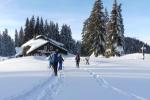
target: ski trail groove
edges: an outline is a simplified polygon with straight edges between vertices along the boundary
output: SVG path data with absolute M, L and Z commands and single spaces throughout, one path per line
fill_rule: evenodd
M 59 76 L 57 77 L 56 77 L 53 75 L 51 75 L 49 79 L 48 79 L 44 82 L 34 87 L 29 91 L 24 91 L 20 94 L 15 96 L 12 96 L 8 98 L 4 99 L 5 100 L 53 100 L 53 98 L 59 93 L 62 83 L 63 85 L 64 76 L 64 72 L 60 72 Z
M 62 84 L 63 84 L 64 74 L 62 71 L 58 73 L 60 74 L 59 75 L 56 81 L 50 85 L 49 83 L 49 85 L 46 89 L 41 92 L 41 96 L 40 94 L 37 98 L 37 100 L 53 100 L 54 97 L 57 96 L 58 93 L 60 92 Z
M 136 99 L 137 100 L 149 100 L 143 97 L 130 92 L 127 92 L 123 90 L 113 86 L 109 83 L 103 78 L 98 74 L 97 74 L 86 68 L 82 69 L 86 71 L 91 75 L 92 75 L 92 76 L 100 86 L 102 86 L 106 88 L 109 88 L 114 91 L 120 94 L 128 96 Z

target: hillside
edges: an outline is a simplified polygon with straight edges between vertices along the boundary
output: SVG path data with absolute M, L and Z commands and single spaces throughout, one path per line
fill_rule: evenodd
M 140 41 L 140 40 L 129 37 L 126 37 L 125 40 L 125 53 L 127 54 L 136 53 L 140 53 L 141 52 L 141 48 L 144 44 L 146 48 L 146 51 L 144 52 L 149 53 L 150 53 L 150 46 L 149 45 L 144 43 L 145 42 Z

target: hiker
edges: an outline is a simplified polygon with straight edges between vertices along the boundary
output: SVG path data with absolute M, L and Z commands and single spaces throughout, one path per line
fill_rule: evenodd
M 49 63 L 49 68 L 51 68 L 52 64 L 52 55 L 51 53 L 48 57 Z
M 143 61 L 145 58 L 145 52 L 146 48 L 143 43 L 142 49 L 141 47 L 143 57 Z
M 61 54 L 58 56 L 58 61 L 59 65 L 58 70 L 62 70 L 62 65 L 64 60 Z
M 49 62 L 51 67 L 52 65 L 52 67 L 54 71 L 55 76 L 57 76 L 57 72 L 58 60 L 58 50 L 57 50 L 52 54 L 50 56 L 50 61 Z
M 89 57 L 86 57 L 85 60 L 87 65 L 89 65 Z
M 79 67 L 80 59 L 80 55 L 78 53 L 75 58 L 76 62 L 76 67 L 80 68 Z

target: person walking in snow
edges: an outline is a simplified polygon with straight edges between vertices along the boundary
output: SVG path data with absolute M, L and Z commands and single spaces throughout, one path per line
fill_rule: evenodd
M 51 55 L 50 64 L 52 66 L 55 76 L 57 76 L 57 72 L 58 60 L 59 62 L 58 57 L 58 50 L 57 50 Z
M 62 65 L 64 60 L 61 54 L 58 56 L 58 58 L 59 62 L 58 60 L 59 65 L 58 70 L 62 70 Z
M 145 58 L 145 52 L 146 48 L 143 43 L 142 49 L 141 47 L 143 57 L 143 61 Z
M 80 59 L 80 55 L 78 53 L 75 58 L 76 62 L 76 67 L 80 68 L 79 67 Z
M 52 64 L 52 55 L 51 53 L 48 57 L 49 63 L 49 68 L 51 68 Z

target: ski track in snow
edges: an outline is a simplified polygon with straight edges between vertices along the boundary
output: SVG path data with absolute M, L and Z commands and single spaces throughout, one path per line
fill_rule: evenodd
M 6 100 L 53 100 L 54 97 L 57 96 L 57 95 L 60 91 L 62 83 L 63 85 L 64 76 L 64 72 L 61 71 L 61 73 L 60 71 L 58 77 L 56 77 L 52 74 L 49 78 L 49 79 L 42 83 L 36 86 L 29 91 L 26 91 L 25 93 L 25 91 L 18 95 L 9 97 L 10 98 L 3 99 Z
M 14 96 L 9 97 L 3 100 L 52 100 L 60 93 L 62 89 L 62 85 L 64 85 L 65 72 L 61 71 L 61 73 L 60 71 L 58 77 L 56 77 L 52 74 L 47 80 L 44 81 L 46 82 L 42 82 L 37 85 L 30 90 L 25 90 L 21 93 Z M 133 100 L 149 100 L 146 98 L 129 91 L 126 91 L 117 87 L 116 87 L 110 83 L 101 75 L 95 71 L 92 70 L 92 68 L 87 68 L 84 66 L 81 66 L 86 68 L 78 68 L 82 70 L 82 71 L 86 71 L 88 75 L 89 75 L 99 84 L 97 85 L 101 87 L 99 88 L 104 88 L 114 91 L 114 93 L 120 94 L 124 96 L 133 98 Z M 132 69 L 140 70 L 140 68 L 136 67 L 138 68 L 134 68 Z M 81 77 L 74 74 L 72 75 L 75 75 L 77 77 Z M 73 59 L 68 59 L 69 61 Z M 96 66 L 100 66 L 98 65 L 96 64 Z M 122 69 L 121 66 L 120 69 Z M 129 68 L 124 68 L 127 69 Z M 67 72 L 66 75 L 67 77 Z M 114 69 L 113 67 L 112 69 Z M 72 68 L 72 65 L 71 66 Z M 32 72 L 31 73 L 32 75 Z M 111 73 L 110 74 L 111 76 Z
M 120 94 L 127 96 L 132 97 L 137 100 L 149 100 L 143 97 L 130 92 L 127 92 L 123 90 L 113 86 L 110 84 L 103 78 L 98 74 L 97 74 L 86 68 L 83 68 L 83 70 L 84 70 L 88 72 L 89 72 L 90 76 L 91 74 L 92 76 L 100 86 L 111 89 L 112 90 Z

